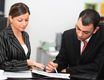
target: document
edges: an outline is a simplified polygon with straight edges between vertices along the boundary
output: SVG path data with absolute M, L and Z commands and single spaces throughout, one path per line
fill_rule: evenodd
M 4 75 L 8 78 L 32 78 L 32 74 L 31 71 L 19 71 L 17 72 L 4 72 Z
M 0 80 L 4 80 L 8 78 L 4 75 L 4 70 L 1 70 L 0 68 Z
M 8 78 L 5 76 L 0 76 L 0 80 L 6 80 Z
M 33 73 L 45 76 L 55 78 L 59 78 L 63 79 L 61 78 L 66 79 L 71 79 L 69 78 L 70 74 L 62 73 L 48 73 L 44 71 L 36 70 L 32 70 L 32 74 Z

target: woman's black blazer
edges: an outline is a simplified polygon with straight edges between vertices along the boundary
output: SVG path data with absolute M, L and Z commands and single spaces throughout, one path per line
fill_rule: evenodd
M 0 68 L 5 70 L 6 71 L 17 71 L 26 70 L 30 68 L 27 66 L 27 64 L 26 60 L 30 58 L 30 54 L 31 52 L 29 38 L 28 34 L 26 32 L 22 32 L 23 38 L 25 43 L 28 48 L 28 51 L 27 56 L 24 51 L 24 50 L 17 39 L 13 33 L 13 32 L 10 26 L 4 29 L 4 30 L 0 32 Z

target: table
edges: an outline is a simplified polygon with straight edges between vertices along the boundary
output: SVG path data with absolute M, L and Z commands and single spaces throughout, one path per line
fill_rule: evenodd
M 6 80 L 95 80 L 93 79 L 87 79 L 75 78 L 73 77 L 69 79 L 64 79 L 54 78 L 46 77 L 38 75 L 35 75 L 34 73 L 33 78 L 9 78 Z
M 54 78 L 44 76 L 33 73 L 32 74 L 32 78 L 9 78 L 5 80 L 68 80 L 70 79 L 66 79 Z
M 21 78 L 22 76 L 18 78 L 15 77 L 6 79 L 7 80 L 96 80 L 96 76 L 95 78 L 96 75 L 94 75 L 94 76 L 89 74 L 87 75 L 83 74 L 79 75 L 72 75 L 71 73 L 70 78 L 71 79 L 65 79 L 55 78 L 51 77 L 53 78 L 45 76 L 35 73 L 32 73 L 31 77 L 32 75 L 32 77 L 27 78 L 25 77 Z M 97 80 L 102 80 L 100 79 L 99 79 Z M 104 78 L 102 79 L 103 80 L 104 80 Z M 24 74 L 23 73 L 23 75 L 24 75 Z M 56 75 L 57 75 L 57 74 L 56 73 Z

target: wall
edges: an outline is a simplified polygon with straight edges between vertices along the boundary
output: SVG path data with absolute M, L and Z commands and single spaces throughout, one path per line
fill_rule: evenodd
M 27 32 L 29 33 L 30 37 L 31 45 L 32 49 L 32 53 L 31 57 L 34 59 L 36 59 L 36 48 L 40 45 L 40 41 L 54 41 L 55 39 L 55 34 L 58 32 L 62 32 L 67 29 L 73 28 L 76 22 L 77 18 L 79 14 L 82 10 L 83 8 L 84 10 L 84 2 L 91 1 L 89 2 L 93 2 L 93 0 L 92 1 L 90 0 L 81 0 L 75 1 L 77 0 L 70 0 L 72 1 L 68 0 L 5 0 L 6 4 L 5 2 L 5 16 L 8 16 L 9 9 L 11 5 L 17 2 L 22 2 L 26 3 L 29 7 L 31 12 L 30 21 L 29 26 L 28 24 Z M 99 0 L 95 0 L 95 2 L 101 1 Z

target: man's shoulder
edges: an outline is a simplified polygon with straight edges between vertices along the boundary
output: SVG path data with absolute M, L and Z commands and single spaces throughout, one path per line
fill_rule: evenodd
M 93 35 L 97 38 L 95 39 L 99 39 L 99 41 L 104 41 L 104 26 L 100 26 L 99 30 Z
M 65 29 L 64 34 L 72 34 L 76 32 L 75 29 L 76 28 L 71 28 L 73 29 L 66 30 Z
M 104 26 L 100 26 L 100 27 L 102 31 L 103 33 L 104 31 Z
M 103 35 L 104 37 L 104 26 L 101 26 L 100 29 L 100 31 L 99 31 L 101 35 Z

